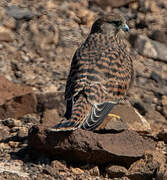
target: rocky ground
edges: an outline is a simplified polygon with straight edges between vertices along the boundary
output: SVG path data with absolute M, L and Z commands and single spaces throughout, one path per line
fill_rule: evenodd
M 82 1 L 68 0 L 64 1 L 44 0 L 1 0 L 0 3 L 0 161 L 0 180 L 7 179 L 12 180 L 47 179 L 51 180 L 56 179 L 100 179 L 145 180 L 152 179 L 163 180 L 167 179 L 167 164 L 166 160 L 167 146 L 167 37 L 167 2 L 164 0 L 116 0 L 106 0 L 102 1 L 98 0 Z M 83 41 L 87 35 L 94 20 L 98 14 L 104 12 L 117 11 L 125 15 L 128 21 L 130 31 L 127 41 L 128 46 L 131 53 L 135 58 L 134 64 L 136 72 L 136 77 L 134 85 L 130 91 L 128 96 L 132 106 L 117 106 L 114 111 L 123 116 L 123 121 L 119 122 L 110 119 L 110 123 L 106 125 L 102 131 L 99 130 L 95 133 L 78 130 L 71 134 L 54 134 L 46 132 L 45 129 L 56 123 L 63 115 L 65 109 L 63 95 L 66 80 L 71 60 L 74 53 L 77 48 Z M 143 116 L 143 118 L 136 114 L 136 110 Z

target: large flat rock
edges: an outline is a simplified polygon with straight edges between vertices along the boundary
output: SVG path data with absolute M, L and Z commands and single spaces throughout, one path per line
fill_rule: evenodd
M 29 113 L 32 113 L 36 111 L 37 102 L 36 97 L 31 87 L 26 86 L 12 83 L 3 76 L 0 76 L 0 119 L 3 119 L 11 117 L 13 118 L 17 118 Z
M 101 163 L 107 163 L 112 162 L 116 164 L 130 165 L 133 162 L 142 157 L 147 150 L 155 150 L 155 143 L 151 140 L 142 138 L 139 134 L 134 131 L 130 130 L 126 130 L 119 133 L 114 133 L 100 134 L 80 129 L 72 132 L 47 132 L 46 127 L 42 126 L 35 126 L 30 129 L 28 138 L 30 147 L 40 152 L 46 153 L 56 158 L 64 159 L 68 161 L 75 162 Z

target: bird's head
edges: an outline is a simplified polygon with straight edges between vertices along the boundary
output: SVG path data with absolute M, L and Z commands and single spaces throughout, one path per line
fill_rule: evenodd
M 97 19 L 92 26 L 91 31 L 91 33 L 97 33 L 112 34 L 116 35 L 117 33 L 121 31 L 125 32 L 129 31 L 129 28 L 124 17 L 117 13 L 111 13 L 113 14 L 104 15 Z

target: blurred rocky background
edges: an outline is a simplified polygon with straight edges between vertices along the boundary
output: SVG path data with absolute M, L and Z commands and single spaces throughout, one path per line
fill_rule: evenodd
M 50 0 L 1 0 L 0 3 L 0 179 L 34 180 L 47 179 L 51 180 L 58 179 L 67 180 L 74 179 L 98 179 L 147 180 L 152 179 L 163 180 L 167 179 L 167 164 L 166 160 L 167 146 L 167 34 L 167 0 L 161 0 Z M 63 93 L 65 89 L 65 84 L 73 54 L 87 36 L 91 26 L 98 14 L 111 11 L 121 12 L 126 18 L 130 28 L 130 32 L 127 38 L 127 43 L 130 52 L 135 58 L 134 64 L 136 72 L 136 77 L 134 85 L 128 94 L 132 107 L 119 106 L 114 110 L 123 116 L 123 122 L 119 122 L 111 121 L 105 128 L 108 134 L 101 132 L 101 134 L 79 130 L 70 135 L 60 134 L 57 136 L 45 133 L 44 126 L 48 127 L 56 123 L 63 115 L 65 109 L 65 105 Z M 135 114 L 136 110 L 144 117 L 139 119 Z

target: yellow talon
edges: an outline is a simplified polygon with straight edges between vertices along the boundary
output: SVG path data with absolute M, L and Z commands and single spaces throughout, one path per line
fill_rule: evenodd
M 108 114 L 109 117 L 113 117 L 117 119 L 121 119 L 120 116 L 119 116 L 115 114 L 109 113 L 111 114 Z

